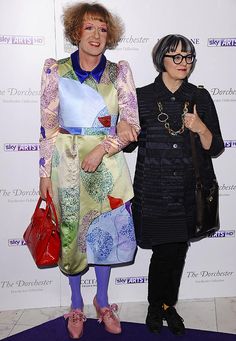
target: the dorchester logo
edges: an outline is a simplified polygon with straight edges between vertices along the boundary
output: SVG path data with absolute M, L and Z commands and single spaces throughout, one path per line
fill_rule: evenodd
M 227 88 L 212 87 L 210 90 L 210 92 L 215 103 L 216 102 L 235 102 L 236 100 L 236 88 L 235 88 L 231 86 Z
M 187 278 L 191 278 L 200 280 L 201 279 L 208 279 L 225 278 L 232 277 L 234 273 L 233 271 L 223 270 L 210 271 L 208 270 L 204 270 L 200 271 L 187 271 Z
M 213 87 L 213 89 L 212 87 L 210 91 L 213 97 L 214 96 L 229 96 L 236 95 L 236 89 L 235 89 L 231 87 L 227 89 L 222 89 L 217 87 Z
M 36 89 L 32 89 L 31 87 L 25 88 L 18 88 L 11 86 L 13 87 L 4 88 L 0 88 L 0 100 L 4 103 L 14 104 L 24 103 L 22 104 L 33 103 L 38 103 L 40 97 L 41 91 Z
M 222 196 L 227 197 L 236 195 L 235 194 L 236 188 L 236 184 L 224 183 L 219 185 L 220 194 L 221 198 Z M 236 147 L 236 144 L 234 144 L 234 147 Z M 229 146 L 226 147 L 229 148 Z
M 129 35 L 131 36 L 122 37 L 119 42 L 119 43 L 134 44 L 145 44 L 149 42 L 150 38 L 146 37 L 138 36 Z
M 0 198 L 2 198 L 6 200 L 10 203 L 23 203 L 28 202 L 26 203 L 32 202 L 36 202 L 38 198 L 39 194 L 39 190 L 34 188 L 32 189 L 16 188 L 12 189 L 6 188 L 0 188 Z M 11 243 L 12 243 L 11 246 L 15 245 L 14 244 L 14 240 L 17 241 L 15 240 L 17 239 L 13 239 Z
M 15 281 L 10 280 L 6 279 L 2 279 L 0 282 L 0 290 L 10 290 L 11 294 L 23 294 L 27 292 L 41 292 L 48 289 L 53 285 L 53 281 L 49 279 L 41 280 L 33 279 L 35 280 L 26 280 L 21 278 Z

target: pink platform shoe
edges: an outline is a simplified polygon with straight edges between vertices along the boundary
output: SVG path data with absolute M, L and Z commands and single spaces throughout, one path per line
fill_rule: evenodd
M 121 327 L 119 319 L 117 314 L 118 306 L 115 304 L 110 305 L 107 307 L 100 308 L 100 307 L 97 302 L 96 297 L 94 297 L 93 303 L 95 307 L 97 314 L 99 324 L 100 323 L 104 322 L 105 330 L 108 332 L 114 334 L 120 334 L 121 332 Z
M 68 319 L 67 329 L 69 334 L 72 339 L 79 339 L 83 334 L 83 325 L 86 320 L 86 317 L 83 312 L 79 309 L 73 309 L 68 313 L 63 316 L 65 317 L 63 318 Z

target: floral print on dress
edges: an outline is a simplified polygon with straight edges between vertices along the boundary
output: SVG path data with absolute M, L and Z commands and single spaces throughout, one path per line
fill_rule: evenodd
M 44 109 L 48 108 L 51 102 L 55 101 L 57 99 L 58 85 L 58 68 L 55 64 L 55 60 L 51 59 L 49 59 L 46 63 L 44 67 L 44 73 L 42 77 L 42 92 L 40 102 L 41 108 Z M 50 77 L 50 82 L 49 80 Z
M 130 91 L 135 85 L 131 76 L 131 71 L 127 62 L 126 61 L 122 61 L 118 63 L 118 97 L 119 105 L 120 119 L 126 121 L 134 127 L 137 132 L 141 131 L 140 130 L 139 121 L 137 121 L 136 114 L 138 111 L 137 97 L 136 92 Z M 127 102 L 129 104 L 127 107 Z
M 57 61 L 51 58 L 46 60 L 44 65 L 41 84 L 41 124 L 45 135 L 40 137 L 40 159 L 44 161 L 40 163 L 40 177 L 50 177 L 51 171 L 51 161 L 53 148 L 59 129 L 59 117 L 58 112 L 59 108 L 58 73 L 58 65 L 62 66 L 63 70 L 63 75 L 59 75 L 71 79 L 78 80 L 73 70 L 70 57 L 59 61 Z M 125 120 L 133 126 L 138 133 L 140 131 L 137 102 L 135 105 L 136 97 L 136 93 L 131 71 L 129 65 L 126 61 L 121 61 L 117 64 L 107 61 L 106 67 L 100 81 L 103 85 L 112 83 L 117 90 L 118 94 L 119 114 L 120 120 Z M 125 147 L 128 144 L 121 141 L 117 135 L 115 135 L 106 140 L 101 142 L 105 150 L 111 155 L 119 151 Z M 92 87 L 97 91 L 97 86 L 96 81 L 90 77 L 85 80 L 88 85 Z M 49 156 L 44 155 L 45 146 L 42 149 L 41 145 L 46 145 L 47 143 L 49 148 L 51 148 L 51 152 L 47 154 Z M 114 118 L 114 115 L 111 115 L 113 120 L 111 124 L 116 123 L 117 119 Z
M 71 58 L 58 61 L 51 59 L 47 60 L 43 71 L 42 80 L 41 119 L 40 156 L 40 177 L 51 177 L 53 186 L 54 200 L 59 220 L 62 245 L 59 266 L 63 272 L 70 275 L 77 274 L 85 269 L 88 264 L 117 264 L 132 261 L 136 247 L 130 213 L 126 208 L 133 195 L 132 183 L 126 162 L 123 153 L 116 153 L 126 146 L 116 134 L 115 128 L 118 119 L 132 121 L 136 130 L 139 132 L 138 109 L 134 102 L 136 94 L 131 71 L 127 62 L 123 61 L 116 64 L 108 61 L 99 83 L 90 77 L 84 83 L 80 83 L 73 69 Z M 59 134 L 60 122 L 59 123 L 60 109 L 65 102 L 67 110 L 73 102 L 79 109 L 78 114 L 83 119 L 84 125 L 71 125 L 77 129 L 78 134 Z M 94 173 L 86 173 L 81 168 L 81 163 L 87 153 L 99 144 L 107 146 L 110 155 L 105 155 L 102 162 Z M 82 85 L 85 96 L 77 97 L 77 92 L 70 91 L 65 101 L 59 88 L 64 77 L 74 89 Z M 68 109 L 68 122 L 73 122 L 73 116 Z M 134 111 L 129 118 L 130 106 Z M 89 114 L 82 116 L 85 108 Z M 98 102 L 93 102 L 96 97 Z
M 80 203 L 80 192 L 79 188 L 74 187 L 76 188 L 59 188 L 59 197 L 60 207 L 62 224 L 63 222 L 69 225 L 74 222 L 78 222 L 79 217 Z
M 117 64 L 115 63 L 113 63 L 107 60 L 107 64 L 106 68 L 108 71 L 103 73 L 101 78 L 100 83 L 107 84 L 107 85 L 111 83 L 112 81 L 112 83 L 117 90 L 117 70 L 118 72 Z
M 50 116 L 48 119 L 48 115 L 47 112 L 43 112 L 45 113 L 42 113 L 41 119 L 42 129 L 44 129 L 44 135 L 46 130 L 47 129 L 51 129 L 58 125 L 58 118 L 55 116 Z M 42 133 L 42 137 L 45 138 L 47 136 L 45 134 L 45 137 Z
M 52 159 L 52 167 L 57 168 L 55 167 L 59 166 L 60 162 L 60 156 L 58 151 L 56 147 L 54 150 L 54 151 Z
M 133 226 L 133 220 L 131 216 L 127 217 L 129 218 L 124 219 L 124 216 L 118 216 L 116 219 L 116 225 L 120 225 L 119 232 L 120 248 L 123 249 L 125 249 L 131 246 L 125 241 L 128 240 L 134 243 L 135 245 L 136 241 Z
M 113 239 L 110 233 L 101 229 L 102 228 L 96 227 L 92 232 L 88 234 L 87 238 L 87 242 L 89 243 L 91 248 L 92 248 L 94 255 L 96 255 L 96 259 L 98 263 L 105 261 L 109 256 L 112 250 L 113 244 Z
M 96 264 L 115 264 L 124 262 L 128 259 L 132 259 L 132 256 L 136 248 L 136 242 L 132 217 L 126 208 L 126 203 L 116 209 L 102 214 L 92 222 L 89 228 L 86 240 L 87 240 L 87 248 L 88 262 Z
M 97 83 L 95 79 L 90 75 L 84 82 L 84 83 L 92 88 L 97 91 L 98 90 L 97 87 Z
M 113 188 L 113 179 L 112 174 L 105 166 L 103 162 L 102 162 L 94 173 L 89 173 L 82 170 L 81 171 L 81 177 L 83 185 L 86 190 L 93 199 L 98 202 L 102 202 L 107 196 L 107 194 L 111 192 Z
M 79 248 L 82 253 L 85 253 L 86 251 L 86 236 L 90 225 L 95 218 L 99 216 L 99 211 L 95 210 L 91 210 L 83 217 L 79 232 L 78 237 L 77 239 Z
M 123 62 L 120 62 L 119 65 L 119 76 L 122 81 L 123 82 L 127 82 L 127 77 L 128 67 L 127 63 Z
M 40 154 L 44 156 L 39 159 L 40 171 L 40 175 L 42 175 L 42 176 L 47 173 L 45 173 L 46 161 L 47 159 L 53 157 L 51 156 L 54 146 L 54 145 L 53 141 L 47 141 L 47 143 L 45 144 L 41 143 L 40 148 Z

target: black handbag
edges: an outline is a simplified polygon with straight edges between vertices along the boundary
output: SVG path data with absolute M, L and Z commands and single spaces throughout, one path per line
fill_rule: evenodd
M 195 139 L 194 134 L 190 131 L 190 136 L 191 142 L 193 163 L 195 171 L 196 181 L 195 195 L 196 203 L 196 224 L 193 238 L 199 238 L 208 236 L 214 233 L 219 230 L 220 226 L 219 219 L 219 187 L 216 179 L 213 179 L 211 187 L 206 189 L 201 179 L 198 162 L 196 150 Z

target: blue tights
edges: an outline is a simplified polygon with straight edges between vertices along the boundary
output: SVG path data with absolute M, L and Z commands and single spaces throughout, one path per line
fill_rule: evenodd
M 109 266 L 97 266 L 96 264 L 95 268 L 95 272 L 97 281 L 97 289 L 96 298 L 99 306 L 102 307 L 107 307 L 108 305 L 108 287 L 110 275 L 111 267 Z M 73 309 L 79 309 L 83 310 L 83 299 L 81 293 L 81 276 L 80 274 L 72 276 L 68 276 L 69 278 L 69 282 L 71 289 L 71 299 L 72 303 L 71 305 Z

